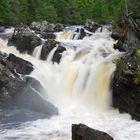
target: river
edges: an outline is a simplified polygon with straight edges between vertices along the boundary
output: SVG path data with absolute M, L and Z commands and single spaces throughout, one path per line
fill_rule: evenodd
M 54 48 L 50 53 L 48 57 L 45 61 L 39 60 L 40 56 L 42 45 L 38 46 L 33 52 L 32 56 L 27 54 L 22 54 L 17 51 L 15 47 L 7 47 L 6 41 L 0 40 L 0 50 L 7 53 L 12 53 L 22 58 L 31 62 L 34 66 L 35 70 L 31 74 L 31 76 L 39 80 L 45 89 L 47 94 L 42 97 L 46 98 L 57 107 L 59 111 L 59 115 L 55 116 L 50 119 L 37 119 L 39 120 L 25 122 L 17 125 L 13 122 L 6 124 L 0 124 L 0 139 L 3 140 L 71 140 L 71 125 L 75 123 L 83 123 L 95 129 L 107 132 L 109 134 L 116 140 L 140 140 L 140 123 L 134 120 L 132 120 L 129 114 L 120 114 L 118 110 L 111 107 L 111 93 L 110 82 L 116 67 L 113 61 L 122 56 L 123 54 L 118 51 L 113 49 L 113 44 L 116 42 L 110 37 L 111 33 L 105 26 L 102 32 L 98 31 L 94 33 L 93 32 L 91 36 L 87 36 L 80 40 L 77 40 L 78 33 L 74 35 L 74 30 L 78 27 L 73 27 L 67 28 L 62 32 L 56 33 L 56 39 L 59 43 L 67 49 L 63 52 L 61 60 L 59 64 L 55 63 L 51 61 L 55 51 L 58 48 Z

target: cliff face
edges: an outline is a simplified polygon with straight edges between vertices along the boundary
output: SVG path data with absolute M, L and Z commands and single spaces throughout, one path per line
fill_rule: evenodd
M 132 13 L 128 15 L 127 16 L 123 15 L 120 20 L 116 23 L 113 29 L 113 32 L 112 37 L 117 40 L 118 40 L 118 43 L 113 48 L 118 49 L 125 52 L 124 56 L 120 59 L 116 61 L 117 68 L 112 82 L 113 96 L 113 106 L 117 108 L 122 112 L 125 112 L 130 113 L 133 119 L 140 120 L 140 70 L 139 72 L 140 66 L 140 17 L 136 15 L 138 14 L 136 13 Z

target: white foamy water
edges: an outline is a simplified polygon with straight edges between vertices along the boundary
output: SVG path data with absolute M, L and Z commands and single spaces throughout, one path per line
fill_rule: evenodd
M 36 49 L 36 57 L 33 57 L 26 54 L 21 54 L 13 47 L 7 47 L 4 42 L 0 40 L 0 50 L 8 53 L 12 53 L 33 63 L 35 69 L 31 75 L 39 80 L 46 90 L 47 95 L 43 97 L 49 99 L 54 105 L 58 107 L 59 111 L 59 115 L 54 117 L 50 119 L 42 119 L 35 121 L 27 122 L 20 125 L 12 129 L 4 128 L 0 129 L 0 138 L 3 140 L 12 140 L 16 139 L 25 140 L 71 140 L 71 125 L 74 123 L 83 123 L 95 129 L 101 130 L 106 132 L 112 136 L 116 140 L 139 140 L 140 136 L 140 123 L 136 121 L 131 119 L 130 115 L 126 114 L 121 114 L 116 110 L 110 107 L 111 103 L 111 92 L 110 85 L 111 77 L 115 69 L 115 64 L 112 63 L 112 60 L 116 59 L 121 55 L 118 51 L 113 49 L 114 40 L 110 39 L 110 33 L 96 33 L 89 37 L 86 37 L 82 40 L 71 40 L 70 33 L 72 37 L 73 32 L 68 31 L 69 35 L 60 33 L 57 38 L 57 39 L 62 45 L 66 47 L 66 51 L 62 53 L 62 58 L 59 64 L 50 62 L 56 48 L 52 50 L 49 56 L 47 61 L 42 61 L 38 59 L 40 54 L 39 48 Z
M 42 47 L 44 45 L 39 45 L 39 46 L 35 48 L 33 52 L 33 56 L 37 58 L 37 59 L 41 59 L 40 58 Z

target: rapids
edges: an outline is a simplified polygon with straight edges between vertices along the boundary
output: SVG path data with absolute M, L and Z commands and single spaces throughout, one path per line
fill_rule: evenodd
M 81 40 L 77 40 L 79 34 L 74 32 L 75 27 L 67 29 L 63 32 L 56 33 L 57 37 L 56 40 L 61 43 L 61 45 L 65 47 L 67 51 L 63 52 L 60 64 L 55 63 L 53 64 L 51 60 L 55 51 L 58 48 L 54 48 L 50 53 L 46 61 L 39 60 L 42 47 L 42 45 L 36 47 L 34 51 L 32 56 L 25 54 L 21 54 L 17 51 L 15 47 L 7 47 L 6 42 L 0 39 L 0 50 L 7 53 L 12 53 L 22 58 L 31 62 L 34 66 L 35 70 L 30 74 L 39 80 L 46 90 L 46 95 L 42 95 L 46 98 L 56 106 L 58 107 L 59 111 L 59 115 L 54 117 L 50 119 L 41 119 L 39 120 L 26 122 L 14 127 L 10 128 L 5 126 L 5 124 L 0 124 L 0 139 L 5 140 L 13 140 L 17 139 L 24 140 L 71 140 L 71 124 L 76 123 L 83 123 L 95 129 L 101 130 L 106 132 L 112 136 L 116 140 L 139 140 L 140 136 L 140 123 L 131 119 L 130 115 L 126 114 L 121 114 L 116 110 L 111 107 L 111 92 L 110 85 L 111 79 L 115 70 L 115 64 L 112 62 L 123 54 L 118 51 L 113 49 L 113 45 L 115 42 L 110 36 L 111 33 L 105 28 L 102 32 L 98 31 L 90 36 L 86 36 Z

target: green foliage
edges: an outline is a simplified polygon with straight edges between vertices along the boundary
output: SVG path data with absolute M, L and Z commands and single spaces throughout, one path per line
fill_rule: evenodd
M 10 5 L 9 0 L 1 0 L 0 5 L 0 25 L 1 25 L 7 24 L 12 21 L 12 15 L 13 17 L 12 12 L 10 9 Z
M 136 51 L 136 55 L 139 60 L 140 58 L 140 49 L 137 49 Z
M 104 21 L 109 22 L 113 22 L 117 19 L 120 12 L 121 11 L 125 9 L 125 0 L 1 0 L 0 5 L 0 24 L 17 24 L 22 22 L 27 23 L 29 23 L 33 21 L 37 21 L 46 20 L 50 22 L 58 22 L 72 24 L 79 24 L 83 23 L 87 19 L 92 19 L 97 21 L 100 22 Z M 136 0 L 127 0 L 128 2 L 128 9 L 131 9 L 140 4 L 140 1 Z

